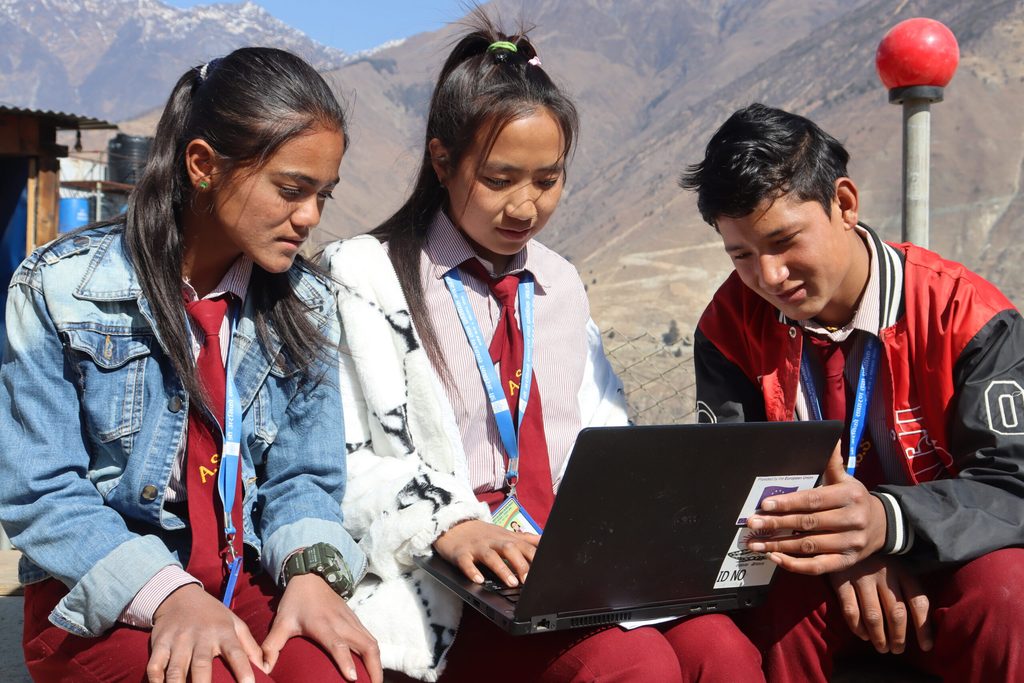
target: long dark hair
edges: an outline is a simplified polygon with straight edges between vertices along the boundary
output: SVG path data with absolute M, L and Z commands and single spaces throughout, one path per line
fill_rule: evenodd
M 546 109 L 560 125 L 564 141 L 564 157 L 568 157 L 578 130 L 578 116 L 574 104 L 552 81 L 541 66 L 535 48 L 526 35 L 528 28 L 522 24 L 514 34 L 503 33 L 481 8 L 475 7 L 465 23 L 469 30 L 456 44 L 443 66 L 431 98 L 420 170 L 413 191 L 401 208 L 372 232 L 379 240 L 388 242 L 390 256 L 424 346 L 435 367 L 445 368 L 435 333 L 427 312 L 420 269 L 420 253 L 429 228 L 437 212 L 445 207 L 448 197 L 435 172 L 429 149 L 430 140 L 437 138 L 447 150 L 447 165 L 455 170 L 483 131 L 483 144 L 479 162 L 484 163 L 496 138 L 508 123 L 531 115 L 541 108 Z M 514 44 L 515 50 L 505 48 L 489 49 L 496 41 Z
M 205 396 L 192 359 L 182 296 L 182 214 L 194 197 L 183 157 L 188 143 L 195 139 L 205 139 L 231 170 L 259 168 L 286 142 L 319 126 L 347 136 L 344 111 L 323 78 L 302 59 L 285 51 L 268 48 L 242 48 L 208 64 L 188 70 L 175 84 L 158 124 L 151 155 L 141 179 L 130 196 L 125 221 L 125 240 L 128 253 L 152 310 L 165 351 L 192 400 L 205 404 Z M 288 272 L 272 274 L 254 264 L 248 295 L 254 302 L 256 331 L 265 348 L 269 346 L 270 328 L 282 340 L 284 354 L 277 362 L 293 372 L 303 373 L 325 348 L 324 339 L 291 286 Z M 310 264 L 298 259 L 298 268 L 313 269 Z

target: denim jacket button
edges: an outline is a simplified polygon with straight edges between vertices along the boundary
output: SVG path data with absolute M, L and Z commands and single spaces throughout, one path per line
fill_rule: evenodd
M 179 412 L 182 408 L 183 402 L 180 396 L 174 395 L 169 399 L 168 404 L 168 409 L 173 413 Z
M 153 485 L 146 485 L 142 490 L 141 495 L 142 499 L 146 501 L 152 501 L 156 499 L 158 492 L 157 487 Z

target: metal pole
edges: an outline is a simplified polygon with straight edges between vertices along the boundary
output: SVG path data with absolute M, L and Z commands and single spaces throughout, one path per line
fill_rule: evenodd
M 925 248 L 929 248 L 929 207 L 930 171 L 930 99 L 904 99 L 903 106 L 903 201 L 902 234 L 903 241 L 910 242 Z
M 903 112 L 903 184 L 902 239 L 928 249 L 929 243 L 930 133 L 930 105 L 943 100 L 943 88 L 935 86 L 912 86 L 890 89 L 889 101 L 894 104 L 901 104 Z

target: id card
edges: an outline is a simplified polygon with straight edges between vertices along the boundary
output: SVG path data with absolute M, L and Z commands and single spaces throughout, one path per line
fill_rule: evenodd
M 510 495 L 492 514 L 492 522 L 505 529 L 519 533 L 528 533 L 541 534 L 542 530 L 521 505 L 517 498 Z

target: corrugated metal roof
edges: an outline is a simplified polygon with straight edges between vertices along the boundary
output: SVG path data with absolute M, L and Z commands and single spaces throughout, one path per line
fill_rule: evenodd
M 117 129 L 116 125 L 103 120 L 71 113 L 32 109 L 11 106 L 0 103 L 0 115 L 6 114 L 25 115 L 53 119 L 57 128 L 86 130 L 107 129 Z

